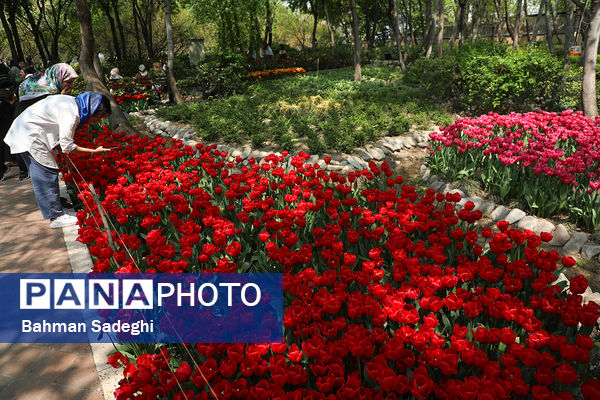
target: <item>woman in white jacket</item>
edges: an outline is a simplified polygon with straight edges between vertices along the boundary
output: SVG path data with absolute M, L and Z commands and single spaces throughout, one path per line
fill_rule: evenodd
M 37 201 L 44 218 L 49 219 L 51 228 L 58 228 L 76 224 L 77 218 L 64 213 L 60 200 L 58 181 L 58 166 L 55 159 L 55 149 L 59 146 L 63 153 L 79 152 L 84 153 L 104 152 L 109 150 L 102 147 L 94 149 L 81 147 L 74 143 L 74 136 L 75 130 L 90 122 L 96 122 L 107 116 L 111 111 L 109 99 L 105 96 L 92 92 L 86 92 L 78 96 L 58 95 L 49 96 L 29 107 L 14 120 L 4 140 L 9 145 L 12 154 L 21 154 L 30 172 L 31 179 Z

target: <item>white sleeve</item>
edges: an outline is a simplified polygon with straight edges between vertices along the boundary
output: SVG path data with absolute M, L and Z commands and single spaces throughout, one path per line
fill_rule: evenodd
M 74 111 L 72 107 L 64 107 L 62 104 L 59 108 L 59 143 L 63 153 L 69 153 L 78 148 L 73 139 L 75 130 L 79 122 L 79 115 L 76 106 Z

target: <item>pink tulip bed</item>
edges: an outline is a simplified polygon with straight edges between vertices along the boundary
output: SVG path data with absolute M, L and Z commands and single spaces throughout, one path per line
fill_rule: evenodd
M 600 230 L 600 196 L 598 190 L 600 186 L 600 120 L 587 118 L 582 113 L 568 110 L 559 114 L 540 111 L 535 113 L 501 115 L 492 113 L 475 118 L 461 118 L 451 125 L 429 135 L 433 142 L 429 162 L 432 171 L 451 180 L 467 178 L 479 180 L 485 190 L 498 196 L 502 203 L 521 199 L 530 212 L 541 217 L 547 217 L 566 212 L 581 226 L 590 230 Z
M 310 155 L 270 155 L 260 162 L 228 159 L 226 154 L 209 145 L 185 146 L 180 141 L 118 134 L 105 129 L 78 133 L 78 143 L 89 148 L 100 145 L 118 148 L 107 154 L 75 156 L 63 160 L 64 178 L 72 189 L 77 186 L 84 208 L 78 212 L 80 241 L 86 244 L 94 260 L 93 272 L 230 272 L 283 272 L 284 292 L 283 343 L 128 345 L 107 360 L 124 374 L 115 392 L 116 399 L 412 399 L 545 399 L 600 398 L 600 381 L 585 374 L 598 345 L 589 337 L 600 314 L 600 306 L 581 297 L 588 284 L 582 275 L 572 279 L 567 293 L 565 283 L 555 284 L 559 272 L 576 264 L 573 259 L 540 248 L 552 235 L 511 229 L 506 222 L 497 223 L 497 230 L 476 231 L 474 223 L 482 217 L 469 201 L 462 210 L 455 206 L 461 196 L 436 194 L 432 189 L 421 193 L 398 178 L 385 162 L 344 177 L 306 162 Z M 533 181 L 535 176 L 564 185 L 570 193 L 598 179 L 562 160 L 587 160 L 583 150 L 597 128 L 594 122 L 575 114 L 558 115 L 541 113 L 519 117 L 491 115 L 474 120 L 462 119 L 433 138 L 444 144 L 431 157 L 458 163 L 462 156 L 478 160 L 478 168 L 497 168 L 499 173 Z M 105 227 L 88 184 L 93 183 L 110 228 Z M 556 186 L 546 186 L 546 196 L 556 196 Z

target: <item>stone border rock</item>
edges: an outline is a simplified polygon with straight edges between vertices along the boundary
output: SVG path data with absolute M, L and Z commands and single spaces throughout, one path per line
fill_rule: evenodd
M 332 157 L 331 163 L 327 164 L 317 155 L 313 155 L 306 161 L 312 164 L 318 163 L 322 169 L 343 174 L 367 168 L 370 161 L 380 162 L 387 161 L 393 167 L 395 163 L 404 161 L 399 151 L 405 149 L 412 149 L 425 151 L 429 143 L 428 133 L 423 132 L 416 132 L 405 135 L 392 137 L 386 136 L 373 143 L 355 149 L 353 154 L 335 153 L 323 155 Z M 152 134 L 166 138 L 182 140 L 185 144 L 194 145 L 198 143 L 193 139 L 197 133 L 194 127 L 161 119 L 155 115 L 155 110 L 150 109 L 129 114 L 142 120 Z M 227 152 L 232 160 L 239 156 L 245 162 L 253 157 L 258 163 L 272 152 L 258 150 L 246 145 L 221 145 L 217 145 L 217 150 Z

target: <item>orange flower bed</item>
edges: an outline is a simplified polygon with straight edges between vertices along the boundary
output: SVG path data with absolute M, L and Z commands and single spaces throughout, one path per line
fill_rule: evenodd
M 292 67 L 288 68 L 283 68 L 267 70 L 250 72 L 247 77 L 253 78 L 260 79 L 271 76 L 288 75 L 297 74 L 301 73 L 302 74 L 306 73 L 306 69 L 299 67 Z

